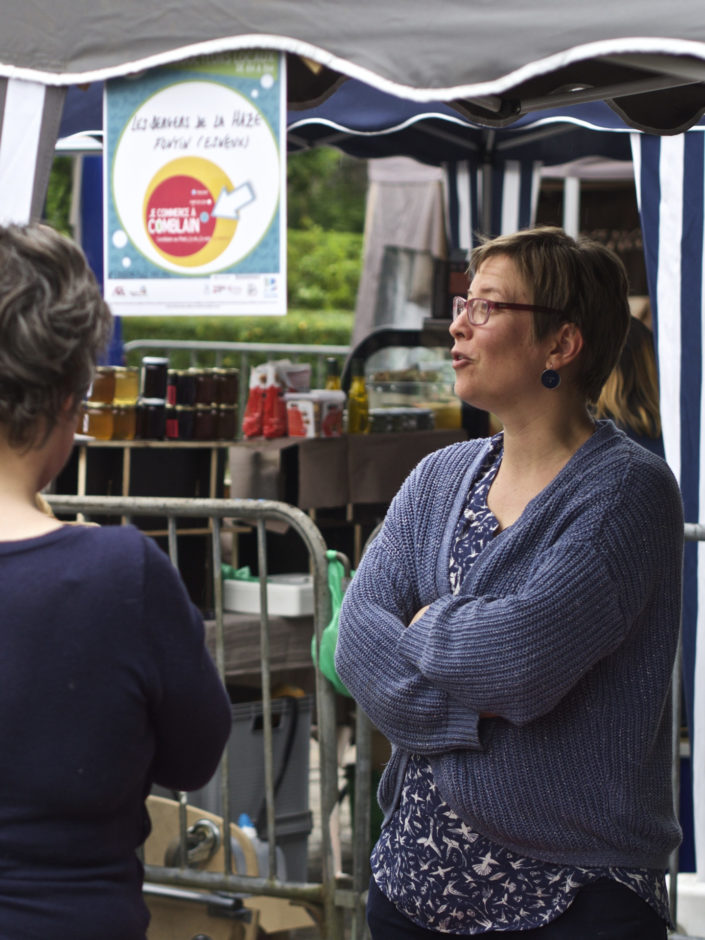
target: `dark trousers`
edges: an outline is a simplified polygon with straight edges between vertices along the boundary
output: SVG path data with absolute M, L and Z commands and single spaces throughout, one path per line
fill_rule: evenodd
M 579 890 L 569 908 L 561 915 L 545 926 L 524 931 L 491 931 L 477 935 L 478 940 L 539 940 L 667 940 L 667 926 L 650 906 L 630 889 L 610 879 L 601 879 Z M 407 940 L 444 937 L 448 940 L 452 935 L 419 927 L 397 910 L 371 878 L 367 906 L 367 920 L 373 940 Z

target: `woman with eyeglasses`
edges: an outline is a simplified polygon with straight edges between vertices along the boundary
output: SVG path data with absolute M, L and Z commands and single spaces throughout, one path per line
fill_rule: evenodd
M 427 456 L 406 479 L 343 599 L 336 663 L 340 678 L 393 748 L 377 794 L 386 818 L 373 855 L 367 917 L 374 940 L 446 935 L 557 940 L 664 940 L 669 918 L 664 872 L 681 836 L 671 793 L 671 719 L 668 694 L 678 635 L 683 531 L 682 505 L 676 482 L 665 462 L 633 442 L 609 420 L 594 421 L 590 411 L 622 348 L 629 323 L 626 271 L 612 251 L 590 241 L 575 241 L 558 228 L 536 228 L 484 242 L 471 253 L 469 297 L 454 300 L 451 330 L 456 393 L 463 401 L 496 414 L 504 429 L 489 439 L 465 441 Z

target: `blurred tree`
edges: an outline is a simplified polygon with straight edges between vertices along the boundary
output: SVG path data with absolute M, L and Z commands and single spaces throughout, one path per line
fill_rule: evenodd
M 367 166 L 366 161 L 347 156 L 332 148 L 319 147 L 299 153 L 290 154 L 287 159 L 288 193 L 288 228 L 302 230 L 314 227 L 330 231 L 362 233 L 364 227 L 367 184 Z
M 50 174 L 47 196 L 45 204 L 44 219 L 53 227 L 64 234 L 71 236 L 73 234 L 70 221 L 71 200 L 73 173 L 73 159 L 68 156 L 59 156 L 54 159 Z

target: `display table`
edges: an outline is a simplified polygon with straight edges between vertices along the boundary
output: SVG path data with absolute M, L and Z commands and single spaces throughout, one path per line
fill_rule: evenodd
M 223 498 L 226 456 L 232 441 L 163 441 L 159 440 L 103 441 L 78 437 L 69 460 L 55 481 L 54 492 L 61 494 L 104 496 L 172 497 L 181 498 Z M 194 602 L 203 609 L 212 605 L 212 575 L 210 569 L 210 522 L 208 518 L 183 517 L 177 520 L 176 529 L 179 567 Z M 163 547 L 167 546 L 167 531 L 164 516 L 140 516 L 133 517 L 132 522 L 157 540 Z M 127 520 L 113 516 L 101 516 L 96 513 L 93 520 L 105 525 Z
M 364 504 L 388 504 L 408 474 L 425 455 L 448 445 L 468 438 L 464 429 L 440 430 L 354 435 L 345 435 L 339 438 L 305 439 L 282 438 L 270 440 L 260 438 L 241 441 L 230 447 L 230 493 L 233 498 L 260 498 L 279 499 L 305 510 Z
M 77 437 L 75 444 L 75 491 L 77 495 L 85 495 L 93 490 L 89 483 L 89 472 L 101 468 L 109 474 L 109 485 L 96 495 L 200 496 L 212 498 L 222 496 L 225 450 L 231 446 L 232 441 L 182 441 L 160 440 L 105 441 Z M 177 460 L 186 465 L 187 480 L 180 474 L 177 481 L 178 492 L 174 493 L 173 476 Z M 172 465 L 167 473 L 165 460 L 169 460 Z

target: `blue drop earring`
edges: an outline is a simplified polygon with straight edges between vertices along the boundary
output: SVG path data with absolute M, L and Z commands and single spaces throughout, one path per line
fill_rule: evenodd
M 548 368 L 543 371 L 541 375 L 541 383 L 548 389 L 555 389 L 560 385 L 561 379 L 559 373 L 555 370 Z

